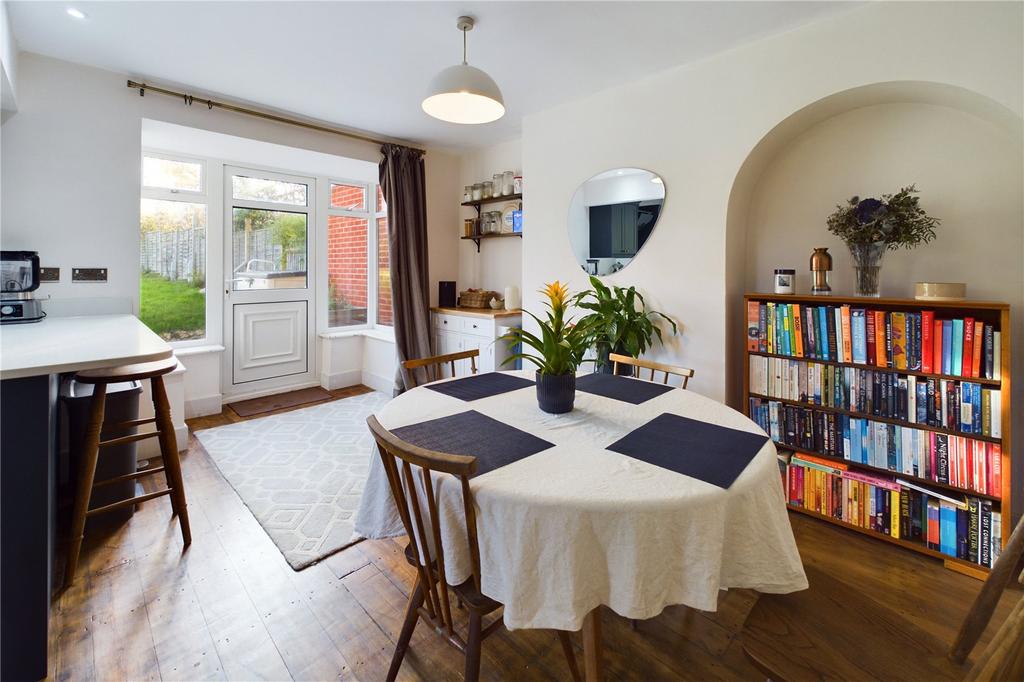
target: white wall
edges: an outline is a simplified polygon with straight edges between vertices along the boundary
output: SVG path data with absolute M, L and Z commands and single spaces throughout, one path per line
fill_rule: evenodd
M 966 281 L 971 298 L 1008 301 L 1018 312 L 1024 305 L 1024 270 L 1020 267 L 1024 246 L 1024 207 L 1021 202 L 1022 174 L 1021 151 L 1002 129 L 980 118 L 952 108 L 918 103 L 899 103 L 859 108 L 822 121 L 796 138 L 763 170 L 753 191 L 747 223 L 746 290 L 772 291 L 771 273 L 777 266 L 797 269 L 797 293 L 810 292 L 808 262 L 812 247 L 827 246 L 833 257 L 832 289 L 838 294 L 853 294 L 853 270 L 848 250 L 840 239 L 827 232 L 825 218 L 851 195 L 878 197 L 915 182 L 920 190 L 921 205 L 929 214 L 942 219 L 935 241 L 914 250 L 888 251 L 884 257 L 881 282 L 882 296 L 912 297 L 915 281 Z
M 520 239 L 500 239 L 481 242 L 479 255 L 474 242 L 460 240 L 455 242 L 458 246 L 458 270 L 457 289 L 461 291 L 471 287 L 503 292 L 507 285 L 521 286 L 522 276 L 522 245 Z M 495 173 L 511 170 L 518 172 L 522 166 L 521 140 L 514 140 L 492 146 L 471 151 L 461 156 L 458 175 L 459 179 L 453 203 L 456 207 L 460 204 L 464 186 L 491 180 Z M 463 218 L 476 218 L 476 210 L 465 206 L 452 228 L 452 233 L 456 238 L 463 234 Z M 482 210 L 501 210 L 506 204 L 496 203 L 486 207 Z M 529 188 L 529 179 L 524 177 L 524 182 Z M 524 232 L 529 229 L 524 220 Z
M 12 31 L 8 13 L 8 7 L 6 2 L 0 2 L 0 108 L 3 112 L 4 119 L 17 108 L 18 52 L 17 44 Z
M 742 311 L 727 308 L 728 270 L 742 267 L 742 248 L 736 263 L 726 262 L 729 195 L 745 159 L 761 138 L 792 113 L 831 94 L 870 83 L 905 80 L 947 83 L 972 90 L 994 101 L 993 107 L 1008 109 L 1018 126 L 1022 105 L 1022 6 L 1018 4 L 932 3 L 873 3 L 849 13 L 754 43 L 692 65 L 682 67 L 524 118 L 523 163 L 530 194 L 525 210 L 523 289 L 525 306 L 535 310 L 540 306 L 535 292 L 544 281 L 568 277 L 573 288 L 585 287 L 585 275 L 577 266 L 564 228 L 571 195 L 582 181 L 605 169 L 630 166 L 648 169 L 663 176 L 668 194 L 661 219 L 647 246 L 627 269 L 607 279 L 616 284 L 637 284 L 652 306 L 668 313 L 682 322 L 682 334 L 651 355 L 696 368 L 692 388 L 717 399 L 725 399 L 727 379 L 727 318 Z M 792 188 L 794 202 L 800 199 L 800 188 Z

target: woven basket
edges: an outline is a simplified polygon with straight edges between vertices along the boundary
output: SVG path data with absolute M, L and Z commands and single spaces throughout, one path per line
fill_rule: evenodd
M 491 299 L 496 297 L 501 298 L 497 292 L 491 291 L 470 289 L 460 293 L 459 303 L 459 307 L 474 308 L 487 308 Z

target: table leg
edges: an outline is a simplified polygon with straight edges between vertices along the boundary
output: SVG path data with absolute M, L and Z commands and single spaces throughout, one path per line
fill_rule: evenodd
M 584 657 L 585 681 L 590 682 L 600 682 L 603 678 L 602 644 L 599 606 L 586 615 L 583 622 L 582 633 Z

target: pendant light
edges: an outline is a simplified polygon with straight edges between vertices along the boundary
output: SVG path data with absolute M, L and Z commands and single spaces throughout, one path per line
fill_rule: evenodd
M 443 69 L 431 82 L 427 94 L 422 103 L 422 109 L 431 116 L 444 121 L 461 124 L 474 124 L 487 123 L 501 118 L 506 113 L 502 95 L 495 81 L 483 71 L 469 65 L 466 60 L 466 35 L 474 26 L 474 18 L 466 16 L 460 16 L 456 26 L 463 34 L 463 63 Z

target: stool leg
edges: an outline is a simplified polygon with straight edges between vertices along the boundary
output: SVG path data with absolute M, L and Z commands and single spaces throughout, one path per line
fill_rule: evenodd
M 71 537 L 64 582 L 65 588 L 70 587 L 74 580 L 84 534 L 84 528 L 88 511 L 99 453 L 100 436 L 104 419 L 106 384 L 99 383 L 94 385 L 93 395 L 90 404 L 90 413 L 85 435 L 82 460 L 78 478 L 78 484 L 73 511 Z
M 191 544 L 191 536 L 183 480 L 171 412 L 162 376 L 156 376 L 151 379 L 151 386 L 156 422 L 159 432 L 159 442 L 166 475 L 172 491 L 170 496 L 173 511 L 177 515 L 185 548 Z

